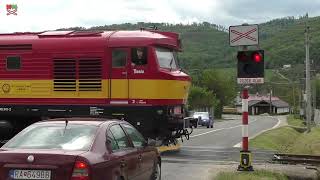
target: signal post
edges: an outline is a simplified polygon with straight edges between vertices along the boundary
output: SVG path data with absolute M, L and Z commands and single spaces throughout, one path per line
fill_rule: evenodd
M 248 115 L 248 97 L 249 99 L 248 92 L 248 87 L 244 87 L 243 89 L 242 96 L 242 138 L 242 149 L 240 152 L 240 165 L 238 166 L 238 170 L 241 171 L 253 171 L 252 160 L 252 155 L 250 150 L 249 152 L 249 135 L 248 131 L 249 129 L 248 125 L 249 120 Z
M 238 167 L 238 171 L 253 171 L 252 160 L 252 155 L 250 150 L 249 152 L 249 121 L 248 102 L 249 94 L 248 89 L 250 84 L 260 84 L 264 83 L 264 51 L 256 47 L 255 50 L 247 50 L 247 46 L 256 46 L 259 44 L 258 29 L 258 25 L 251 25 L 246 24 L 239 26 L 229 26 L 229 36 L 230 46 L 239 46 L 243 49 L 237 53 L 237 83 L 243 86 L 242 99 L 242 149 L 240 152 L 240 163 Z

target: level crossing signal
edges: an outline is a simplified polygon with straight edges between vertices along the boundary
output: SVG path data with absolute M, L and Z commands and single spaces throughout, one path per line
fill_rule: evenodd
M 251 50 L 249 51 L 238 51 L 237 56 L 238 64 L 237 69 L 238 67 L 238 74 L 237 72 L 238 78 L 264 78 L 264 50 Z

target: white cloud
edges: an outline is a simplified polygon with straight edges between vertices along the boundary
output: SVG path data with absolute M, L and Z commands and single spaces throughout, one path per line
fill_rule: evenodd
M 319 11 L 314 9 L 319 9 L 320 4 L 320 0 L 307 0 L 303 1 L 295 0 L 285 0 L 280 3 L 276 0 L 271 0 L 266 3 L 256 0 L 160 0 L 156 1 L 150 0 L 57 0 L 0 0 L 0 32 L 29 31 L 39 31 L 48 30 L 66 27 L 82 26 L 87 27 L 129 22 L 133 23 L 142 21 L 147 22 L 189 23 L 206 21 L 227 26 L 232 25 L 241 24 L 245 22 L 250 23 L 258 23 L 282 16 L 295 16 L 304 14 L 309 10 L 311 16 L 319 15 Z M 6 4 L 13 3 L 18 5 L 18 16 L 6 16 Z

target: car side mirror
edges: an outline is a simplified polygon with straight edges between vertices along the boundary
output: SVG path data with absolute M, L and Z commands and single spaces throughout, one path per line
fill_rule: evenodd
M 108 150 L 111 149 L 112 149 L 112 141 L 109 137 L 107 138 L 106 139 L 105 145 Z

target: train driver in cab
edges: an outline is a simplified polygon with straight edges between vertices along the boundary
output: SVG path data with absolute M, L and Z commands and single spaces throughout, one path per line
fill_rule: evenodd
M 133 48 L 132 55 L 132 64 L 133 66 L 137 66 L 146 65 L 147 63 L 147 55 L 146 51 L 147 49 L 145 48 L 140 47 L 136 48 Z

